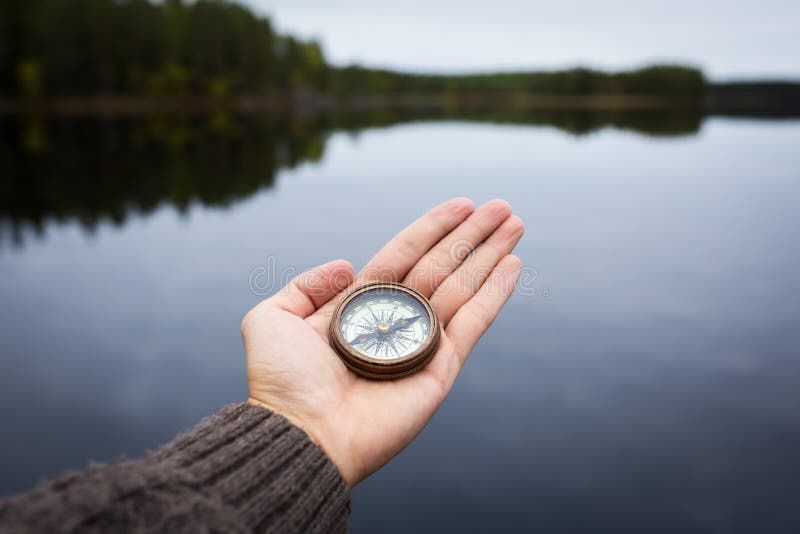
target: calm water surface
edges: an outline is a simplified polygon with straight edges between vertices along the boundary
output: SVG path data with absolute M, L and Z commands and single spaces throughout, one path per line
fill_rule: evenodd
M 6 126 L 4 211 L 0 247 L 0 494 L 22 491 L 41 478 L 88 462 L 142 454 L 221 406 L 245 396 L 244 364 L 238 325 L 243 314 L 261 298 L 248 285 L 252 271 L 302 270 L 340 256 L 360 265 L 402 226 L 437 202 L 463 194 L 480 202 L 504 196 L 528 225 L 517 254 L 538 274 L 527 281 L 534 294 L 516 295 L 476 349 L 451 395 L 419 438 L 388 466 L 354 490 L 353 532 L 461 531 L 622 532 L 796 532 L 800 530 L 800 236 L 800 122 L 711 119 L 694 133 L 660 138 L 608 127 L 580 137 L 554 127 L 446 121 L 410 123 L 352 133 L 331 129 L 314 136 L 276 134 L 282 125 L 193 149 L 153 150 L 132 128 L 49 125 Z M 70 140 L 93 156 L 58 151 Z

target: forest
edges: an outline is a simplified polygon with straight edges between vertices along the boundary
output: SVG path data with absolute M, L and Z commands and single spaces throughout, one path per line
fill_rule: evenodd
M 341 67 L 329 65 L 319 43 L 278 33 L 268 19 L 235 2 L 213 0 L 152 2 L 148 0 L 5 0 L 0 3 L 0 94 L 7 98 L 29 99 L 67 96 L 125 95 L 182 97 L 200 95 L 219 99 L 242 94 L 258 96 L 302 92 L 336 95 L 377 94 L 482 94 L 505 93 L 576 95 L 595 94 L 698 96 L 703 93 L 706 84 L 701 70 L 677 65 L 658 65 L 625 72 L 609 73 L 582 67 L 560 71 L 496 73 L 452 75 L 424 75 L 366 68 L 356 65 Z
M 268 20 L 235 3 L 207 0 L 191 3 L 174 0 L 156 3 L 145 0 L 11 0 L 0 3 L 0 34 L 3 40 L 0 50 L 0 92 L 22 96 L 116 94 L 176 95 L 195 94 L 225 95 L 237 92 L 259 92 L 297 87 L 324 88 L 327 71 L 319 44 L 277 34 Z

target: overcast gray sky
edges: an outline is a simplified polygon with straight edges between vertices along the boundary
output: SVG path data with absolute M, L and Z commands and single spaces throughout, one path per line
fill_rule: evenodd
M 270 15 L 280 30 L 306 37 L 317 37 L 323 44 L 329 60 L 337 64 L 360 62 L 368 65 L 430 71 L 461 71 L 511 69 L 554 68 L 579 64 L 608 68 L 624 68 L 657 61 L 678 61 L 701 66 L 712 79 L 789 76 L 800 79 L 800 0 L 674 0 L 670 2 L 649 0 L 552 0 L 548 1 L 498 0 L 475 2 L 468 0 L 371 0 L 244 0 L 261 13 Z

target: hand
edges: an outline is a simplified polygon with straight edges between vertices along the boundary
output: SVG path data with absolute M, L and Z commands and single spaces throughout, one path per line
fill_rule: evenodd
M 298 276 L 274 296 L 253 307 L 241 324 L 246 356 L 250 401 L 282 414 L 305 431 L 326 452 L 351 487 L 381 467 L 415 438 L 444 400 L 476 342 L 487 329 L 512 293 L 522 262 L 510 253 L 524 232 L 524 226 L 505 201 L 494 199 L 475 211 L 470 200 L 459 198 L 441 204 L 411 224 L 381 249 L 356 277 L 349 262 L 337 259 Z M 441 343 L 431 363 L 418 373 L 392 381 L 367 380 L 349 371 L 327 342 L 328 328 L 334 309 L 348 286 L 376 280 L 403 282 L 430 298 L 442 325 Z

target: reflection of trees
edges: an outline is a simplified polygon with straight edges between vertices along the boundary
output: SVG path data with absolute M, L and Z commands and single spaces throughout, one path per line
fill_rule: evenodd
M 650 136 L 666 136 L 687 135 L 695 133 L 699 130 L 703 115 L 697 110 L 596 110 L 494 108 L 458 108 L 432 107 L 427 109 L 385 108 L 358 113 L 344 112 L 334 113 L 330 120 L 338 129 L 357 130 L 369 127 L 384 126 L 402 122 L 433 120 L 461 120 L 502 124 L 512 124 L 554 127 L 575 135 L 586 135 L 607 127 L 631 131 Z
M 0 231 L 19 243 L 22 227 L 42 231 L 47 220 L 64 221 L 76 220 L 89 230 L 105 219 L 121 225 L 130 214 L 147 214 L 166 202 L 182 211 L 194 202 L 223 207 L 273 184 L 276 171 L 309 161 L 321 160 L 327 133 L 339 130 L 353 131 L 414 121 L 459 120 L 553 126 L 579 136 L 609 126 L 651 135 L 688 135 L 698 130 L 702 116 L 696 113 L 659 112 L 482 110 L 385 108 L 359 112 L 332 112 L 303 118 L 245 117 L 220 112 L 199 117 L 162 115 L 120 119 L 24 117 L 0 121 L 0 164 L 5 178 L 0 182 Z
M 31 118 L 0 122 L 0 160 L 5 176 L 0 194 L 0 218 L 18 241 L 21 227 L 30 226 L 40 231 L 48 218 L 60 221 L 77 220 L 90 230 L 103 218 L 121 225 L 129 213 L 149 213 L 163 203 L 169 203 L 184 211 L 191 203 L 225 206 L 272 184 L 276 170 L 305 161 L 318 161 L 322 156 L 321 127 L 308 123 L 298 123 L 291 127 L 286 121 L 252 120 L 234 120 L 221 114 L 198 118 L 157 116 L 144 119 L 104 120 L 90 119 L 49 119 Z

